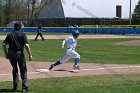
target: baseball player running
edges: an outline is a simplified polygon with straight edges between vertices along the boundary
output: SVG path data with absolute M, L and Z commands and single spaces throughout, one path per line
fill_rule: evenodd
M 73 36 L 69 37 L 62 42 L 61 48 L 64 48 L 65 43 L 67 43 L 67 48 L 65 56 L 60 60 L 56 62 L 53 64 L 52 63 L 49 69 L 50 70 L 55 66 L 59 65 L 67 61 L 71 58 L 75 58 L 75 62 L 73 68 L 73 69 L 77 69 L 80 70 L 80 68 L 78 64 L 80 57 L 80 56 L 75 50 L 76 48 L 80 48 L 80 45 L 77 45 L 77 38 L 79 37 L 80 33 L 78 30 L 74 30 L 72 33 Z

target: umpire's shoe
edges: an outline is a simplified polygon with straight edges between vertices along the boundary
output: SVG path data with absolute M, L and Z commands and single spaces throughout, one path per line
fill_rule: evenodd
M 52 64 L 49 69 L 50 70 L 55 66 Z
M 12 92 L 13 92 L 17 91 L 17 87 L 13 87 Z
M 27 88 L 23 89 L 22 88 L 22 92 L 25 92 L 30 90 Z

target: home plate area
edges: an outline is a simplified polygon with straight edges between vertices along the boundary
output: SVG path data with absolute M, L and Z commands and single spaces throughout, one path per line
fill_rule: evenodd
M 51 71 L 47 69 L 36 69 L 35 72 L 45 73 L 53 71 L 63 71 L 76 73 L 80 72 L 80 70 L 73 70 L 75 69 L 71 70 L 51 70 Z
M 50 70 L 46 69 L 36 69 L 35 72 L 45 73 L 46 72 L 50 72 Z

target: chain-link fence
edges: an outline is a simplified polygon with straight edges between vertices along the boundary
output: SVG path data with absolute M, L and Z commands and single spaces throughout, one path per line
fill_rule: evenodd
M 113 18 L 115 19 L 105 18 L 99 18 L 101 19 L 95 18 L 40 18 L 36 19 L 21 19 L 17 21 L 21 21 L 24 25 L 28 27 L 28 26 L 31 27 L 38 26 L 40 24 L 46 27 L 67 27 L 73 24 L 77 24 L 78 26 L 89 25 L 128 25 L 129 23 L 129 19 L 119 19 Z

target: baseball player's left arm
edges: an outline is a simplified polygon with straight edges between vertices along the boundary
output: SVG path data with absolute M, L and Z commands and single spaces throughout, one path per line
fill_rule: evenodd
M 29 57 L 29 61 L 33 60 L 32 59 L 32 57 L 31 50 L 29 44 L 26 43 L 25 46 L 25 48 L 28 53 Z
M 32 61 L 32 55 L 30 47 L 27 40 L 27 36 L 28 35 L 24 34 L 24 41 L 25 45 L 24 46 L 29 56 L 29 61 Z
M 6 45 L 7 45 L 10 38 L 10 37 L 11 36 L 7 35 L 4 41 L 2 47 L 3 45 L 3 49 L 5 54 L 5 58 L 8 59 L 9 58 L 8 55 L 8 51 Z

